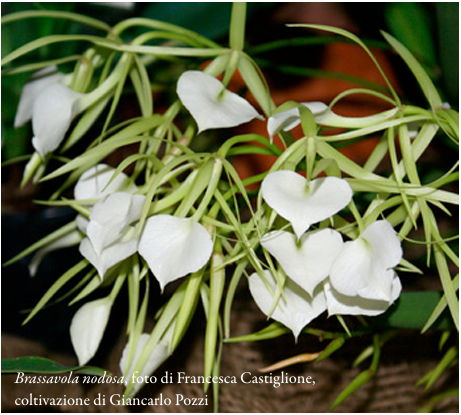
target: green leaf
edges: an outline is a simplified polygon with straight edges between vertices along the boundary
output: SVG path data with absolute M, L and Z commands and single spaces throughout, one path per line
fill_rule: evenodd
M 362 386 L 371 379 L 374 375 L 374 371 L 371 369 L 367 369 L 359 374 L 358 376 L 354 378 L 352 382 L 345 388 L 335 400 L 331 406 L 329 411 L 331 411 L 337 406 L 342 403 L 345 399 L 355 392 L 358 388 Z
M 420 380 L 417 384 L 418 385 L 422 383 L 426 383 L 425 390 L 429 389 L 436 381 L 445 370 L 450 367 L 453 362 L 458 358 L 458 352 L 457 347 L 453 346 L 448 350 L 438 364 L 437 367 L 430 372 Z
M 328 345 L 322 352 L 318 358 L 316 359 L 316 363 L 317 363 L 327 358 L 332 355 L 332 354 L 343 346 L 345 342 L 345 338 L 344 337 L 340 337 L 335 339 L 330 343 Z
M 442 296 L 439 301 L 437 305 L 434 309 L 430 317 L 424 326 L 421 331 L 423 333 L 429 329 L 433 325 L 435 321 L 437 321 L 447 306 L 447 301 L 445 296 Z M 458 290 L 459 284 L 459 273 L 453 280 L 452 284 L 453 284 L 453 289 Z
M 24 19 L 44 17 L 55 19 L 65 19 L 74 21 L 92 27 L 105 31 L 109 32 L 111 28 L 105 22 L 86 16 L 70 12 L 60 11 L 35 10 L 33 11 L 26 11 L 14 13 L 6 16 L 2 17 L 1 21 L 2 25 L 5 24 Z
M 430 105 L 433 110 L 439 109 L 442 105 L 442 101 L 439 94 L 432 81 L 421 65 L 406 47 L 396 39 L 383 31 L 382 34 L 389 43 L 397 52 L 405 62 L 417 80 Z
M 444 293 L 437 291 L 424 291 L 422 292 L 412 292 L 402 293 L 398 300 L 383 315 L 375 317 L 369 319 L 370 323 L 382 327 L 403 328 L 421 330 L 425 325 Z M 448 312 L 444 312 L 432 326 L 433 329 L 442 330 L 451 330 L 455 328 Z
M 26 373 L 53 374 L 63 373 L 71 371 L 80 374 L 100 376 L 108 375 L 111 376 L 111 373 L 103 369 L 90 366 L 76 366 L 68 367 L 64 366 L 59 363 L 46 358 L 29 356 L 30 357 L 23 357 L 3 359 L 1 361 L 1 370 L 2 374 L 6 374 L 19 372 Z
M 36 39 L 20 47 L 12 52 L 2 59 L 1 64 L 2 66 L 7 64 L 20 57 L 33 51 L 44 47 L 48 45 L 65 42 L 69 42 L 84 41 L 98 44 L 105 47 L 112 47 L 116 44 L 112 41 L 98 36 L 82 35 L 52 35 Z
M 87 169 L 94 165 L 99 161 L 103 159 L 117 148 L 127 145 L 139 142 L 147 138 L 144 136 L 137 136 L 159 125 L 162 121 L 163 117 L 157 114 L 156 114 L 151 117 L 137 121 L 121 130 L 108 139 L 77 157 L 73 159 L 68 163 L 41 179 L 44 181 L 52 179 L 81 167 Z
M 226 339 L 225 338 L 223 342 L 228 343 L 249 342 L 265 340 L 272 339 L 291 332 L 290 330 L 279 323 L 276 322 L 271 324 L 263 329 L 255 333 Z

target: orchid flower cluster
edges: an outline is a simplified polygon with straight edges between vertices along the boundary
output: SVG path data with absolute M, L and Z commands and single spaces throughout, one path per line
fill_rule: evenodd
M 351 333 L 347 325 L 364 324 L 363 316 L 374 317 L 391 310 L 405 286 L 396 272 L 422 272 L 403 257 L 402 245 L 421 217 L 429 254 L 433 253 L 444 291 L 442 299 L 423 326 L 426 331 L 448 307 L 457 328 L 457 278 L 451 279 L 447 263 L 458 259 L 439 231 L 431 204 L 447 212 L 446 204 L 458 204 L 457 195 L 440 187 L 454 180 L 454 168 L 434 182 L 422 184 L 416 164 L 439 130 L 454 140 L 458 138 L 457 113 L 443 104 L 434 86 L 408 51 L 390 35 L 384 35 L 409 66 L 427 97 L 430 110 L 403 104 L 383 73 L 389 94 L 361 89 L 353 92 L 368 93 L 391 104 L 391 109 L 371 116 L 351 119 L 334 113 L 333 106 L 342 96 L 329 105 L 321 102 L 287 102 L 277 107 L 256 63 L 243 51 L 245 3 L 234 3 L 229 48 L 225 48 L 197 34 L 175 26 L 148 20 L 128 20 L 110 28 L 101 22 L 82 16 L 65 16 L 106 32 L 107 36 L 81 36 L 92 45 L 80 57 L 73 72 L 65 74 L 55 65 L 45 61 L 22 90 L 15 122 L 18 127 L 32 120 L 34 152 L 25 169 L 23 183 L 67 177 L 45 204 L 70 207 L 76 211 L 76 219 L 19 254 L 11 262 L 35 252 L 29 267 L 34 276 L 44 255 L 55 249 L 77 245 L 82 259 L 53 284 L 27 318 L 27 322 L 71 279 L 79 290 L 70 304 L 82 302 L 71 323 L 70 336 L 80 365 L 86 365 L 98 351 L 115 301 L 126 282 L 129 302 L 126 346 L 120 361 L 120 370 L 129 380 L 131 372 L 149 376 L 173 353 L 189 326 L 200 300 L 207 316 L 204 371 L 205 377 L 217 371 L 223 342 L 275 337 L 290 330 L 296 339 L 325 312 L 338 318 L 340 330 L 328 337 L 343 341 Z M 256 304 L 268 318 L 276 320 L 264 333 L 234 338 L 230 336 L 231 307 L 239 284 L 245 279 Z M 175 83 L 174 102 L 162 113 L 155 113 L 152 86 L 158 80 L 148 71 L 165 58 L 189 58 Z M 278 157 L 268 172 L 242 180 L 231 162 L 233 154 L 250 155 L 255 152 Z M 363 167 L 342 155 L 335 144 L 368 137 L 373 134 L 383 137 Z M 113 116 L 130 79 L 142 115 L 115 125 Z M 144 333 L 151 285 L 160 286 L 162 301 L 152 333 Z M 225 139 L 216 152 L 194 152 L 195 136 L 210 137 L 219 129 Z M 267 136 L 254 134 L 234 135 L 232 128 L 256 120 L 267 123 Z M 256 103 L 252 103 L 227 87 L 237 69 Z M 144 27 L 150 30 L 126 44 L 122 34 L 131 27 Z M 106 162 L 112 153 L 137 148 L 115 167 Z M 89 141 L 86 151 L 70 159 L 65 153 L 78 142 Z M 35 47 L 28 45 L 3 59 L 6 66 Z M 340 34 L 367 48 L 354 35 L 329 27 L 314 27 Z M 376 172 L 385 157 L 390 158 L 392 171 L 385 175 Z M 133 396 L 142 385 L 127 382 L 125 396 Z M 378 353 L 383 343 L 375 339 L 371 353 L 364 353 L 362 359 Z M 303 137 L 294 141 L 291 131 L 301 124 Z M 371 202 L 358 204 L 356 195 L 369 194 Z M 151 46 L 145 43 L 163 36 L 165 44 Z M 5 71 L 30 71 L 34 64 Z M 12 15 L 4 18 L 4 24 L 23 17 Z M 105 291 L 108 295 L 89 300 L 90 295 Z M 283 142 L 283 149 L 272 143 L 276 135 Z M 103 117 L 103 128 L 97 133 L 96 120 Z M 50 172 L 51 161 L 62 165 Z M 328 134 L 331 128 L 339 129 L 340 133 Z M 377 359 L 373 358 L 372 369 L 376 370 Z M 257 185 L 257 191 L 248 190 L 250 185 Z M 398 139 L 401 155 L 395 148 Z

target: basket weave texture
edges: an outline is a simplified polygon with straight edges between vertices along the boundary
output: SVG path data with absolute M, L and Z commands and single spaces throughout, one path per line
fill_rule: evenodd
M 246 412 L 260 413 L 327 412 L 332 402 L 361 370 L 357 368 L 351 368 L 351 361 L 371 342 L 370 338 L 352 339 L 339 351 L 329 358 L 319 363 L 300 364 L 283 370 L 291 376 L 311 376 L 316 384 L 283 384 L 276 389 L 271 383 L 245 384 L 240 381 L 241 373 L 248 372 L 260 376 L 258 369 L 294 355 L 321 350 L 327 345 L 303 335 L 296 344 L 292 336 L 286 335 L 275 339 L 261 342 L 226 344 L 223 349 L 221 375 L 237 377 L 237 384 L 220 384 L 219 401 L 219 411 L 235 413 Z M 383 349 L 381 363 L 376 376 L 335 409 L 334 412 L 414 412 L 435 393 L 440 393 L 458 385 L 458 367 L 452 368 L 439 379 L 429 393 L 414 385 L 421 377 L 436 366 L 441 356 L 437 349 L 439 335 L 435 333 L 423 336 L 413 332 L 403 332 L 389 342 Z M 106 395 L 106 402 L 112 394 L 122 394 L 122 387 L 110 384 L 89 385 L 77 384 L 14 384 L 15 375 L 8 375 L 2 377 L 2 412 L 16 412 L 33 409 L 15 406 L 15 399 L 32 396 L 90 398 L 91 405 L 86 406 L 35 407 L 33 411 L 48 412 L 54 411 L 67 412 L 213 412 L 211 390 L 207 394 L 207 406 L 175 405 L 177 395 L 181 394 L 186 398 L 204 398 L 203 384 L 189 383 L 154 384 L 146 386 L 138 395 L 139 399 L 160 397 L 172 399 L 172 405 L 155 406 L 141 405 L 137 406 L 93 405 L 93 399 L 99 394 Z M 167 371 L 177 378 L 177 372 L 183 372 L 190 377 L 203 375 L 203 319 L 195 319 L 191 332 L 184 339 L 175 354 L 157 372 L 159 378 Z M 2 358 L 35 355 L 47 357 L 66 365 L 75 365 L 75 358 L 70 355 L 51 353 L 38 343 L 5 334 L 2 337 Z M 245 301 L 234 306 L 232 335 L 251 333 L 267 324 L 263 315 L 251 302 Z M 121 338 L 101 362 L 91 362 L 102 367 L 119 376 L 118 360 L 126 338 Z M 459 412 L 459 401 L 457 396 L 443 400 L 436 408 L 437 412 Z M 276 370 L 273 375 L 281 375 Z

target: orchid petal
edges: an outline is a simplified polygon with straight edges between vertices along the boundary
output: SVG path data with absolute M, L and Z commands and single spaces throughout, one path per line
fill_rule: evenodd
M 309 182 L 302 176 L 294 172 L 281 170 L 268 174 L 262 183 L 262 195 L 267 204 L 281 216 L 290 222 L 298 238 L 313 224 L 330 217 L 338 212 L 346 206 L 350 201 L 352 197 L 352 191 L 348 183 L 343 179 L 332 177 L 321 178 L 313 180 Z
M 146 364 L 143 368 L 140 375 L 136 375 L 144 379 L 148 378 L 167 360 L 170 355 L 170 347 L 175 325 L 173 322 L 170 326 L 152 352 Z M 125 379 L 130 382 L 132 381 L 132 373 L 136 363 L 144 348 L 150 336 L 148 333 L 142 333 L 139 338 L 132 361 L 128 370 L 127 369 L 127 364 L 128 354 L 130 350 L 129 343 L 124 347 L 119 365 L 121 371 L 124 375 Z M 137 383 L 129 396 L 134 396 L 144 384 L 142 383 Z
M 395 277 L 392 282 L 392 288 L 391 301 L 373 300 L 356 296 L 347 296 L 340 293 L 333 288 L 330 283 L 326 282 L 324 286 L 329 316 L 334 315 L 360 315 L 375 316 L 381 314 L 387 310 L 398 297 L 401 291 L 401 284 L 399 278 Z
M 104 248 L 100 254 L 97 253 L 90 240 L 86 238 L 81 241 L 79 248 L 80 253 L 96 268 L 101 279 L 103 279 L 104 276 L 109 269 L 134 254 L 137 250 L 136 227 L 129 227 L 125 232 L 122 238 L 113 244 Z
M 118 174 L 110 184 L 108 184 L 115 170 L 115 169 L 105 164 L 99 164 L 91 168 L 82 174 L 75 186 L 74 191 L 74 196 L 76 200 L 82 200 L 99 199 L 112 193 L 123 190 L 132 193 L 137 192 L 137 187 L 133 184 L 131 182 L 128 176 L 122 172 Z
M 393 118 L 398 113 L 398 108 L 393 108 L 378 114 L 362 117 L 346 117 L 338 115 L 322 102 L 307 102 L 300 104 L 310 109 L 314 116 L 315 122 L 318 124 L 330 127 L 349 128 L 362 128 L 376 124 Z M 290 131 L 301 123 L 300 116 L 298 107 L 292 109 L 276 113 L 268 119 L 268 132 L 271 138 L 281 131 Z
M 136 374 L 137 378 L 141 377 L 143 379 L 149 378 L 155 371 L 159 367 L 166 361 L 169 356 L 169 346 L 167 342 L 161 341 L 155 347 L 149 359 L 140 374 Z M 128 382 L 132 382 L 132 373 L 134 366 L 150 336 L 148 333 L 142 333 L 139 338 L 133 360 L 129 370 L 125 371 L 125 368 L 128 356 L 129 348 L 128 342 L 124 349 L 120 362 L 120 368 L 122 373 L 124 373 L 124 377 Z M 136 383 L 131 395 L 135 395 L 143 385 L 143 383 Z
M 277 134 L 281 131 L 290 131 L 301 123 L 300 116 L 298 108 L 294 108 L 274 114 L 268 119 L 267 128 L 270 138 Z M 310 102 L 308 103 L 302 103 L 302 105 L 308 108 L 313 114 L 314 118 L 318 115 L 322 114 L 328 110 L 328 106 L 321 102 Z
M 103 336 L 109 318 L 112 305 L 112 300 L 108 297 L 102 299 L 96 300 L 85 304 L 77 311 L 72 320 L 70 328 L 71 341 L 78 358 L 79 365 L 84 365 L 95 355 Z
M 347 117 L 336 114 L 335 112 L 329 109 L 320 115 L 315 119 L 318 124 L 331 127 L 348 128 L 364 128 L 369 126 L 376 125 L 381 122 L 391 119 L 396 115 L 399 110 L 397 107 L 388 110 L 380 113 L 362 117 Z
M 330 272 L 330 280 L 333 287 L 339 292 L 344 295 L 351 296 L 356 296 L 359 290 L 368 286 L 370 282 L 373 270 L 371 249 L 368 243 L 359 237 L 356 241 L 350 241 L 345 243 L 342 250 L 336 258 L 332 265 Z
M 309 295 L 295 283 L 287 278 L 283 291 L 285 296 L 286 304 L 281 296 L 271 316 L 274 320 L 279 321 L 291 330 L 297 339 L 302 329 L 316 317 L 326 310 L 326 299 L 323 291 L 323 287 L 319 286 L 314 292 L 314 296 Z M 254 273 L 249 278 L 249 289 L 256 303 L 263 313 L 268 316 L 273 307 L 274 298 L 266 285 L 258 274 Z M 273 291 L 275 291 L 275 279 L 269 271 L 264 271 L 267 280 Z
M 212 253 L 213 242 L 207 230 L 201 225 L 188 218 L 182 218 L 166 215 L 159 215 L 148 218 L 139 242 L 139 253 L 147 262 L 149 267 L 160 284 L 162 291 L 166 284 L 202 268 L 208 261 Z
M 82 215 L 80 214 L 76 216 L 75 220 L 78 230 L 86 235 L 87 233 L 87 229 L 89 224 L 89 220 L 85 217 Z
M 374 262 L 370 277 L 368 285 L 358 290 L 357 293 L 360 297 L 372 300 L 376 300 L 391 301 L 392 291 L 392 285 L 394 278 L 396 274 L 393 269 L 385 269 L 376 265 Z
M 95 204 L 90 215 L 90 221 L 87 228 L 87 235 L 91 242 L 97 254 L 100 255 L 103 249 L 118 239 L 126 227 L 141 216 L 142 208 L 146 196 L 138 195 L 134 195 L 124 192 L 117 192 L 107 196 Z
M 50 85 L 61 82 L 64 77 L 63 73 L 57 73 L 51 74 L 49 73 L 57 71 L 57 67 L 53 65 L 45 68 L 33 74 L 32 80 L 25 85 L 22 90 L 15 118 L 14 125 L 17 128 L 22 126 L 32 119 L 34 105 L 37 98 L 44 88 Z
M 199 128 L 199 132 L 209 129 L 232 127 L 248 122 L 255 118 L 260 117 L 258 113 L 251 105 L 248 101 L 236 94 L 227 90 L 219 80 L 210 75 L 200 71 L 186 71 L 180 77 L 178 81 L 177 90 L 178 95 L 183 104 L 189 111 L 197 123 Z
M 287 275 L 303 289 L 312 296 L 314 291 L 318 284 L 328 277 L 332 263 L 341 250 L 343 244 L 341 235 L 337 232 L 331 229 L 324 229 L 319 231 L 309 232 L 303 235 L 300 240 L 298 246 L 296 237 L 291 233 L 280 231 L 276 231 L 265 235 L 261 241 L 261 245 L 272 255 L 275 257 Z
M 402 257 L 402 248 L 395 232 L 388 221 L 377 221 L 370 225 L 356 240 L 345 243 L 343 249 L 333 263 L 330 274 L 330 280 L 334 289 L 341 294 L 353 297 L 358 296 L 372 300 L 391 301 L 394 277 L 393 267 L 399 263 Z
M 32 278 L 35 276 L 38 268 L 43 259 L 47 254 L 56 250 L 76 245 L 82 240 L 80 233 L 76 230 L 75 230 L 50 243 L 41 249 L 37 251 L 31 260 L 29 264 L 29 272 Z
M 365 229 L 361 236 L 363 238 L 368 241 L 373 251 L 373 260 L 379 264 L 382 268 L 392 268 L 399 264 L 403 255 L 403 251 L 399 240 L 395 231 L 390 223 L 385 220 L 380 220 L 373 223 Z
M 68 87 L 60 83 L 54 83 L 43 88 L 35 100 L 33 108 L 32 121 L 34 136 L 32 143 L 34 147 L 42 157 L 58 148 L 64 137 L 73 119 L 79 110 L 78 99 L 83 95 L 72 90 Z

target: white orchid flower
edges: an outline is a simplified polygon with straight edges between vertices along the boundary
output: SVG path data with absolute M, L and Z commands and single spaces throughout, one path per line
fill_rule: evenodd
M 104 248 L 110 245 L 122 236 L 123 231 L 131 224 L 140 218 L 145 198 L 143 195 L 134 195 L 124 192 L 117 192 L 107 196 L 95 204 L 90 214 L 90 220 L 86 232 L 96 252 L 100 254 Z
M 32 124 L 34 136 L 31 143 L 42 158 L 59 147 L 73 119 L 80 111 L 80 105 L 79 100 L 82 94 L 75 92 L 65 85 L 60 83 L 54 83 L 45 87 L 36 98 L 33 107 Z
M 368 299 L 357 296 L 348 296 L 341 294 L 332 287 L 329 281 L 325 282 L 324 287 L 327 303 L 328 312 L 329 316 L 334 315 L 358 315 L 375 316 L 384 313 L 400 295 L 401 287 L 400 279 L 396 276 L 393 277 L 391 289 L 391 301 L 385 301 Z
M 267 128 L 270 138 L 277 134 L 281 131 L 290 131 L 301 123 L 300 116 L 298 108 L 294 108 L 276 113 L 269 118 L 267 124 Z M 318 116 L 328 111 L 328 106 L 321 102 L 310 102 L 306 103 L 301 103 L 306 107 L 313 113 L 315 119 L 318 123 Z
M 85 106 L 83 100 L 84 94 L 79 93 L 69 88 L 66 84 L 66 75 L 57 71 L 57 66 L 50 66 L 34 74 L 31 81 L 26 84 L 22 91 L 14 123 L 15 127 L 20 127 L 30 120 L 32 120 L 33 135 L 32 144 L 42 159 L 49 153 L 59 147 L 71 123 L 77 114 L 84 110 Z
M 306 102 L 301 104 L 309 109 L 313 113 L 316 123 L 324 126 L 344 128 L 362 128 L 388 120 L 394 117 L 398 113 L 398 108 L 394 108 L 374 115 L 362 117 L 346 117 L 338 115 L 325 104 L 321 102 Z M 271 138 L 281 131 L 290 131 L 301 123 L 300 116 L 298 107 L 276 113 L 269 118 L 267 126 L 268 132 Z
M 309 323 L 327 309 L 325 296 L 322 285 L 318 287 L 311 296 L 294 282 L 287 278 L 283 291 L 286 301 L 281 296 L 270 317 L 283 324 L 291 330 L 297 340 L 302 329 Z M 249 278 L 249 285 L 250 291 L 256 303 L 263 313 L 268 316 L 273 307 L 274 301 L 273 295 L 258 274 L 254 273 Z M 265 276 L 274 293 L 276 284 L 271 272 L 265 271 Z
M 340 294 L 351 297 L 359 296 L 363 299 L 386 302 L 390 305 L 400 293 L 401 286 L 393 268 L 400 263 L 403 253 L 401 244 L 391 224 L 385 220 L 380 220 L 369 225 L 356 240 L 347 242 L 333 263 L 330 273 L 331 286 Z
M 234 127 L 252 120 L 255 118 L 262 118 L 248 101 L 236 94 L 226 89 L 222 83 L 214 77 L 201 71 L 186 71 L 180 76 L 177 86 L 177 92 L 179 97 L 183 104 L 189 111 L 197 123 L 199 128 L 199 133 L 208 129 Z
M 170 355 L 170 346 L 174 330 L 175 324 L 170 325 L 170 326 L 152 352 L 146 364 L 143 368 L 141 372 L 136 375 L 139 378 L 145 379 L 149 377 L 167 360 Z M 133 358 L 129 368 L 126 367 L 128 358 L 129 348 L 129 342 L 125 347 L 122 353 L 122 356 L 119 365 L 121 371 L 124 375 L 126 382 L 132 382 L 132 375 L 135 365 L 145 346 L 150 336 L 148 333 L 142 333 L 139 338 Z M 129 396 L 135 396 L 144 384 L 144 383 L 137 383 Z
M 329 276 L 331 266 L 334 260 L 342 248 L 343 243 L 341 235 L 337 232 L 331 229 L 324 229 L 307 233 L 302 236 L 298 243 L 296 236 L 291 233 L 283 231 L 275 231 L 265 235 L 261 241 L 261 245 L 276 259 L 283 269 L 288 277 L 291 279 L 311 296 L 312 296 L 316 287 Z
M 109 183 L 115 171 L 114 167 L 101 163 L 85 171 L 76 183 L 74 190 L 74 196 L 76 200 L 84 200 L 99 199 L 112 193 L 119 191 L 125 191 L 131 193 L 135 193 L 138 189 L 136 185 L 132 183 L 130 179 L 125 173 L 121 172 Z
M 103 336 L 109 318 L 112 305 L 112 300 L 110 296 L 105 298 L 100 299 L 86 303 L 77 311 L 72 320 L 70 330 L 71 340 L 78 359 L 79 365 L 85 365 L 95 355 Z
M 353 191 L 346 180 L 334 177 L 328 177 L 316 179 L 308 181 L 302 176 L 294 172 L 281 170 L 268 174 L 262 182 L 262 195 L 267 204 L 281 216 L 290 222 L 298 238 L 313 224 L 321 221 L 334 215 L 346 206 L 351 200 Z
M 136 236 L 136 227 L 131 225 L 138 220 L 141 215 L 142 207 L 146 196 L 138 195 L 134 195 L 124 192 L 117 192 L 108 195 L 95 204 L 90 214 L 90 219 L 88 223 L 83 220 L 78 221 L 79 228 L 84 230 L 87 236 L 80 244 L 79 248 L 82 255 L 97 269 L 99 274 L 102 279 L 108 269 L 132 255 L 136 252 L 138 243 Z
M 43 90 L 46 87 L 53 84 L 59 83 L 64 79 L 65 75 L 57 71 L 57 67 L 55 65 L 44 68 L 33 74 L 30 82 L 26 83 L 22 90 L 15 118 L 14 125 L 17 128 L 22 126 L 32 119 L 34 105 L 37 98 Z
M 181 218 L 168 215 L 156 215 L 148 219 L 144 227 L 139 243 L 139 253 L 146 261 L 150 269 L 160 284 L 162 291 L 165 285 L 190 273 L 198 271 L 207 263 L 212 254 L 213 244 L 211 236 L 204 227 L 190 218 Z

